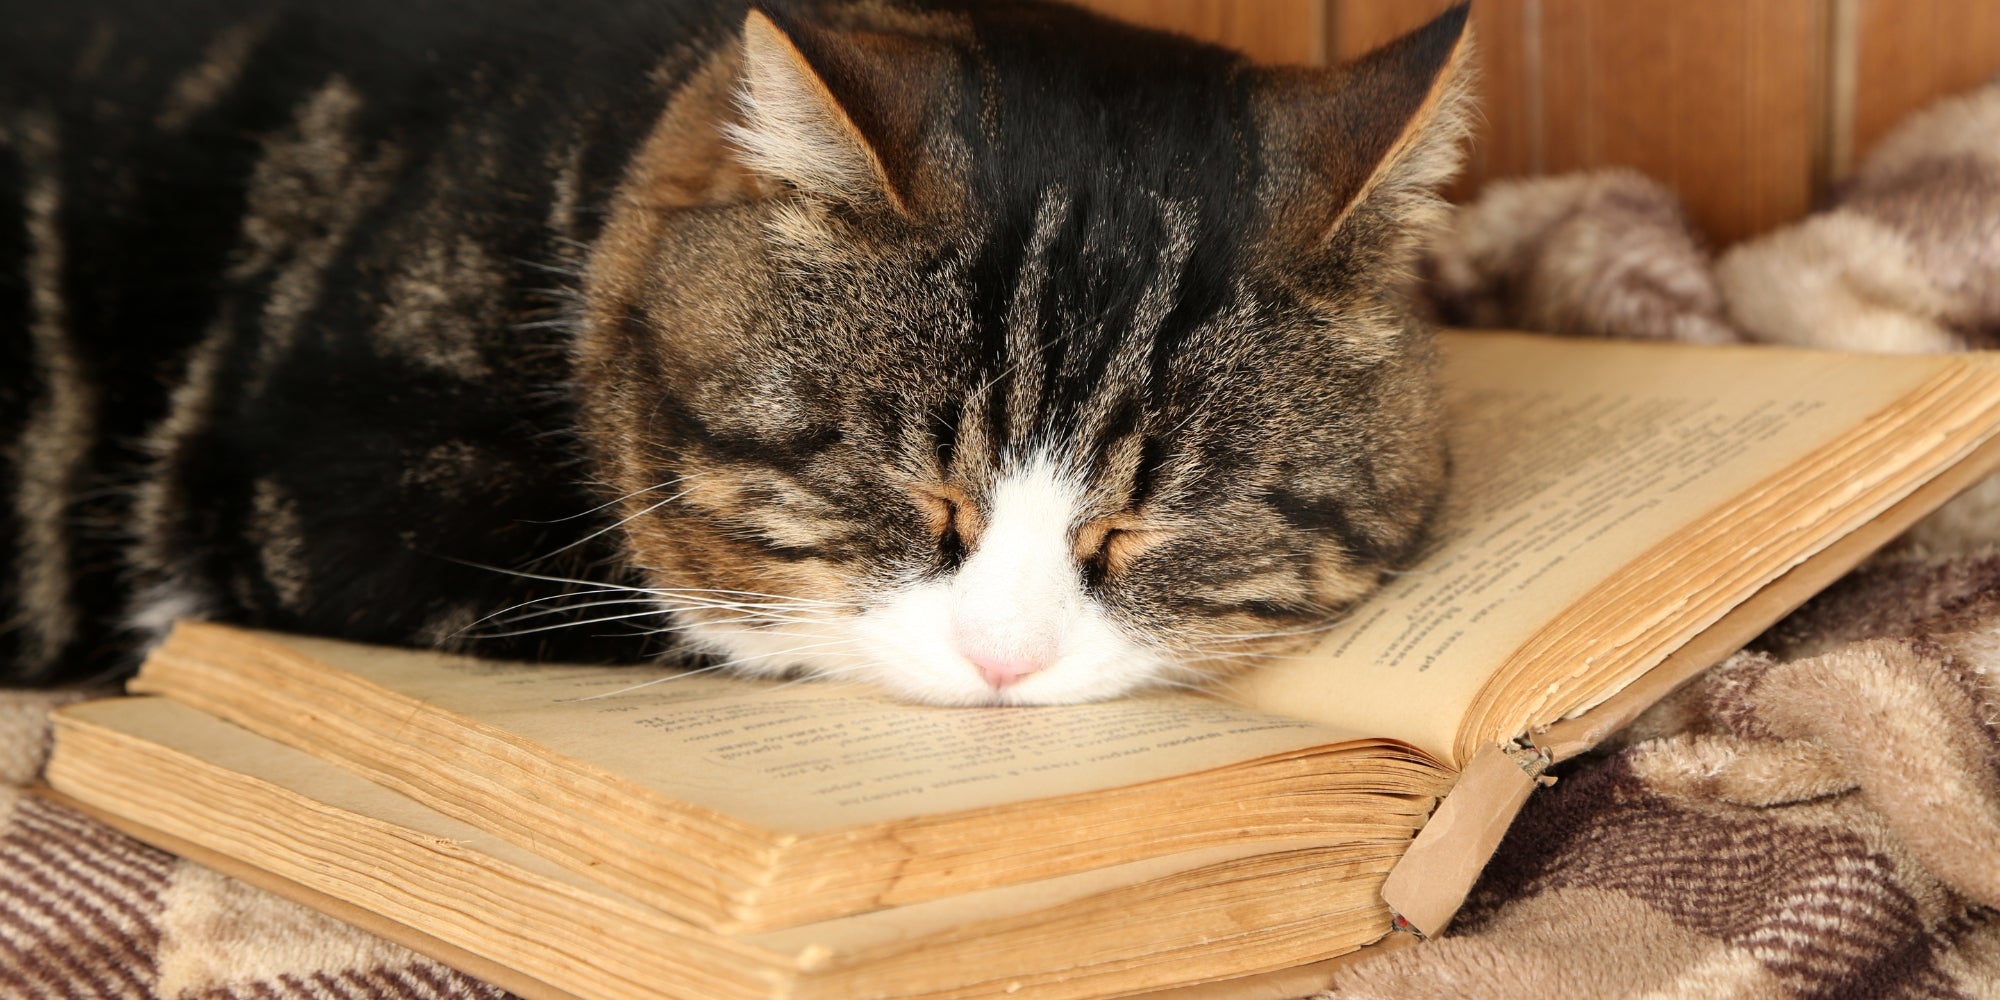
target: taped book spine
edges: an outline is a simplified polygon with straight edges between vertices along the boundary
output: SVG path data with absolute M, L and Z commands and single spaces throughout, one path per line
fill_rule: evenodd
M 1520 746 L 1493 746 L 1474 756 L 1385 882 L 1381 896 L 1396 914 L 1397 927 L 1427 937 L 1441 933 L 1467 897 L 1471 888 L 1534 788 L 1548 780 L 1542 776 L 1552 760 L 1536 749 Z

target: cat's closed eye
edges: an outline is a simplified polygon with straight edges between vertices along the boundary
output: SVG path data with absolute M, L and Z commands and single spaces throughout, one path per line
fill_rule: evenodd
M 1088 523 L 1077 531 L 1074 552 L 1078 562 L 1083 567 L 1087 583 L 1096 584 L 1126 571 L 1139 555 L 1162 539 L 1166 533 L 1158 529 L 1148 529 L 1133 518 L 1115 517 Z
M 969 546 L 977 544 L 983 523 L 975 506 L 961 491 L 942 486 L 932 489 L 923 489 L 916 492 L 916 501 L 926 521 L 928 532 L 946 566 L 955 566 L 962 561 Z

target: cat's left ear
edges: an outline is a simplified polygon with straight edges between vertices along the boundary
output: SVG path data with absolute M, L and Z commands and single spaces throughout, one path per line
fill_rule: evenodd
M 1278 165 L 1267 201 L 1299 250 L 1319 249 L 1362 230 L 1388 237 L 1381 224 L 1403 235 L 1436 222 L 1444 207 L 1436 192 L 1458 172 L 1473 110 L 1469 4 L 1460 3 L 1422 27 L 1349 64 L 1333 69 L 1264 69 L 1259 117 L 1267 156 Z
M 904 215 L 913 215 L 924 196 L 921 157 L 925 128 L 944 81 L 942 52 L 924 39 L 874 32 L 836 30 L 754 7 L 745 18 L 739 99 L 744 120 L 728 132 L 747 167 L 809 192 L 853 204 L 883 204 Z

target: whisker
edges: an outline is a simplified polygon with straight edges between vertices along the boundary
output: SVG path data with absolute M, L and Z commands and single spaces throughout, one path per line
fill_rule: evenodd
M 865 664 L 858 664 L 851 667 L 829 670 L 788 678 L 766 690 L 766 694 L 785 690 L 808 683 L 833 680 L 842 680 L 860 672 Z M 854 654 L 859 658 L 866 660 L 868 658 L 860 654 Z
M 581 317 L 569 316 L 563 316 L 548 319 L 525 321 L 512 324 L 512 329 L 523 331 L 550 329 L 572 329 L 581 325 Z
M 813 613 L 813 609 L 802 609 L 760 604 L 705 601 L 663 602 L 656 599 L 655 603 L 692 621 L 699 622 L 703 619 L 699 613 L 717 613 L 741 619 L 752 619 L 773 624 L 797 624 L 818 625 L 827 624 L 834 620 Z
M 476 633 L 473 637 L 486 639 L 512 637 L 556 630 L 560 629 L 627 620 L 662 613 L 658 608 L 621 615 L 607 616 L 570 622 L 564 622 L 530 628 L 505 631 Z
M 719 667 L 728 668 L 777 657 L 794 655 L 804 651 L 842 644 L 850 641 L 845 637 L 820 637 L 828 640 L 826 641 L 791 647 L 786 649 L 752 656 L 734 658 L 718 663 Z
M 536 558 L 530 562 L 541 562 L 563 552 L 584 544 L 687 495 L 689 491 L 686 490 L 652 504 L 636 512 Z
M 516 264 L 549 273 L 569 277 L 582 277 L 582 272 L 578 267 L 556 265 L 519 256 L 509 256 L 509 260 Z
M 645 597 L 600 601 L 591 601 L 573 605 L 541 609 L 503 619 L 497 618 L 497 614 L 480 620 L 466 627 L 465 631 L 490 621 L 499 626 L 508 626 L 535 618 L 553 615 L 568 614 L 591 608 L 617 605 L 642 604 L 654 605 L 657 613 L 670 613 L 672 609 L 657 607 L 657 602 Z
M 577 702 L 590 701 L 622 695 L 636 691 L 661 683 L 720 670 L 720 665 L 712 665 L 690 668 L 611 691 L 569 699 L 566 701 Z
M 1213 636 L 1200 636 L 1197 641 L 1206 643 L 1213 642 L 1245 642 L 1316 634 L 1330 630 L 1350 620 L 1343 616 L 1322 623 L 1297 629 L 1281 630 L 1259 633 L 1232 633 Z
M 1271 657 L 1276 654 L 1262 651 L 1248 650 L 1240 650 L 1232 651 L 1228 650 L 1194 649 L 1190 651 L 1197 654 L 1200 659 L 1262 659 Z
M 447 556 L 443 559 L 470 567 L 525 579 L 531 579 L 545 582 L 564 583 L 587 587 L 622 586 L 603 582 L 519 571 Z M 643 592 L 644 588 L 628 588 L 629 589 Z
M 575 515 L 551 520 L 537 520 L 523 519 L 525 523 L 542 524 L 561 523 L 587 516 L 637 496 L 672 486 L 707 473 L 698 472 L 683 475 L 667 481 L 631 492 Z
M 804 605 L 833 608 L 854 607 L 854 603 L 738 590 L 693 588 L 656 588 L 634 587 L 597 581 L 510 569 L 447 556 L 442 558 L 461 565 L 525 579 L 595 588 L 604 587 L 616 587 L 639 593 L 668 596 L 691 595 L 722 595 L 736 597 L 753 597 Z M 658 571 L 651 567 L 640 566 L 635 568 L 648 571 Z
M 665 595 L 723 595 L 733 597 L 752 597 L 787 603 L 832 608 L 847 608 L 856 606 L 855 602 L 839 601 L 738 590 L 697 588 L 638 588 L 650 593 Z
M 461 632 L 525 607 L 550 601 L 561 600 L 577 597 L 586 597 L 612 593 L 635 592 L 633 588 L 608 585 L 598 589 L 549 595 L 529 599 L 486 615 L 466 626 Z
M 700 626 L 696 624 L 677 624 L 653 628 L 633 633 L 640 635 L 657 635 L 688 632 Z M 818 633 L 799 632 L 788 630 L 771 634 L 785 638 L 822 639 L 830 639 L 838 637 Z M 718 624 L 733 624 L 725 621 Z

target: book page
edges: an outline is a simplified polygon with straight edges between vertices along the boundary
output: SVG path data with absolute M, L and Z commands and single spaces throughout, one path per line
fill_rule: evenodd
M 1129 785 L 1356 739 L 1364 735 L 1181 693 L 1162 692 L 1108 703 L 1037 708 L 943 708 L 905 704 L 860 685 L 754 681 L 641 666 L 585 667 L 512 664 L 261 633 L 256 639 L 283 644 L 394 691 L 504 730 L 673 797 L 775 830 L 806 832 Z
M 1925 385 L 1950 364 L 1928 357 L 1865 357 L 1762 348 L 1721 348 L 1565 341 L 1505 334 L 1445 335 L 1443 368 L 1453 469 L 1446 506 L 1429 555 L 1357 607 L 1312 650 L 1260 667 L 1233 685 L 1243 703 L 1402 739 L 1449 761 L 1468 704 L 1493 671 L 1537 629 L 1628 562 Z

